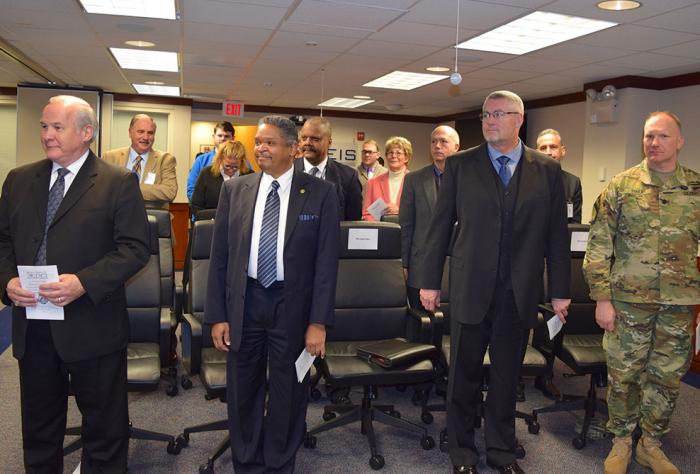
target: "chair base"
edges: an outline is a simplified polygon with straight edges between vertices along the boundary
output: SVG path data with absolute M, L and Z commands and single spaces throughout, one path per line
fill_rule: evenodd
M 532 410 L 532 417 L 536 423 L 539 414 L 583 409 L 585 412 L 581 431 L 572 440 L 572 445 L 577 449 L 582 449 L 586 446 L 588 433 L 593 417 L 599 412 L 608 415 L 608 408 L 606 402 L 597 397 L 596 387 L 597 385 L 596 380 L 597 374 L 591 374 L 590 377 L 589 389 L 586 396 L 571 395 L 567 394 L 562 395 L 562 400 L 546 407 Z
M 361 433 L 367 437 L 371 453 L 369 463 L 372 469 L 377 470 L 384 466 L 384 458 L 378 451 L 373 422 L 377 422 L 400 429 L 414 433 L 421 436 L 420 442 L 423 449 L 429 450 L 435 446 L 435 442 L 424 427 L 402 419 L 400 414 L 390 405 L 373 405 L 372 400 L 376 398 L 377 390 L 375 386 L 364 386 L 364 393 L 361 405 L 345 404 L 333 404 L 325 407 L 323 417 L 325 422 L 307 431 L 304 441 L 304 446 L 311 449 L 316 447 L 316 435 L 320 433 L 359 421 Z
M 130 421 L 129 424 L 129 439 L 134 439 L 156 441 L 162 441 L 167 443 L 167 452 L 170 454 L 176 455 L 180 453 L 182 447 L 177 445 L 175 438 L 174 436 L 163 433 L 146 430 L 134 427 Z M 63 454 L 65 456 L 81 448 L 82 448 L 82 438 L 79 437 L 64 447 Z M 65 432 L 66 435 L 75 436 L 81 436 L 81 427 L 68 427 Z

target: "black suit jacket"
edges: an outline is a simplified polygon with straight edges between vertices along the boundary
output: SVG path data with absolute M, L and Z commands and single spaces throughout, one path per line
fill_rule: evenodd
M 337 195 L 332 184 L 295 170 L 291 185 L 284 240 L 284 317 L 299 321 L 294 326 L 298 332 L 289 336 L 290 341 L 302 341 L 309 322 L 332 326 L 334 310 L 340 234 Z M 255 203 L 262 174 L 256 173 L 229 180 L 223 186 L 216 215 L 210 262 L 205 310 L 205 323 L 228 322 L 230 326 L 231 348 L 235 352 L 240 347 Z
M 50 321 L 52 335 L 57 352 L 64 361 L 72 362 L 104 355 L 126 347 L 129 333 L 124 282 L 146 264 L 149 256 L 148 243 L 149 232 L 144 204 L 136 177 L 127 170 L 109 164 L 90 153 L 61 202 L 47 235 L 47 263 L 57 265 L 59 274 L 76 274 L 87 293 L 65 307 L 65 321 Z M 11 171 L 4 183 L 0 200 L 0 284 L 4 304 L 11 304 L 6 292 L 7 282 L 17 275 L 17 265 L 32 265 L 44 232 L 52 161 L 45 159 Z M 13 307 L 13 353 L 18 359 L 24 356 L 27 322 L 24 308 Z
M 501 205 L 495 171 L 489 158 L 486 143 L 448 157 L 431 226 L 431 238 L 421 258 L 421 271 L 418 277 L 419 288 L 439 289 L 445 258 L 453 231 L 453 222 L 458 221 L 451 254 L 450 283 L 451 316 L 461 323 L 478 324 L 485 318 L 496 286 L 499 261 L 499 240 L 501 236 Z M 511 260 L 511 278 L 518 312 L 526 327 L 534 327 L 537 319 L 537 307 L 542 291 L 541 287 L 545 257 L 547 261 L 550 293 L 553 298 L 569 298 L 570 257 L 566 215 L 566 206 L 559 163 L 532 149 L 525 147 L 519 164 L 521 173 L 513 225 L 513 248 Z
M 562 169 L 562 174 L 566 201 L 573 204 L 573 217 L 568 219 L 568 223 L 581 223 L 582 219 L 582 188 L 580 179 L 576 176 L 563 170 Z
M 220 191 L 224 180 L 220 173 L 215 176 L 211 173 L 211 165 L 203 168 L 198 176 L 191 199 L 192 214 L 195 215 L 199 211 L 206 209 L 216 209 L 218 203 Z
M 399 211 L 399 222 L 401 226 L 402 246 L 402 259 L 403 267 L 408 269 L 408 286 L 416 288 L 419 261 L 418 256 L 428 243 L 431 235 L 430 224 L 437 198 L 437 189 L 435 183 L 434 165 L 431 164 L 419 170 L 406 174 L 404 179 Z
M 349 221 L 362 219 L 362 202 L 363 204 L 362 189 L 358 174 L 356 170 L 335 160 L 329 158 L 327 162 L 325 174 L 325 180 L 335 184 L 337 189 L 341 220 Z M 299 158 L 294 162 L 295 171 L 304 172 L 303 158 Z

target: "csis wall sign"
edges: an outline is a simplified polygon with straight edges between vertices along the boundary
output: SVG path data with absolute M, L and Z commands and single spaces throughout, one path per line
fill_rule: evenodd
M 224 101 L 222 104 L 222 114 L 227 117 L 240 118 L 244 116 L 244 104 L 240 102 L 234 101 Z

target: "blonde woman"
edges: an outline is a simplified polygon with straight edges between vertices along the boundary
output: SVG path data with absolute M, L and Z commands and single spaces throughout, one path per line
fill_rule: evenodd
M 403 137 L 395 136 L 388 139 L 385 145 L 385 158 L 389 172 L 368 180 L 367 187 L 367 192 L 364 199 L 362 220 L 374 221 L 376 219 L 368 212 L 367 208 L 374 203 L 377 199 L 381 198 L 387 205 L 383 215 L 398 215 L 403 185 L 404 177 L 408 171 L 407 166 L 412 156 L 412 146 L 409 140 Z

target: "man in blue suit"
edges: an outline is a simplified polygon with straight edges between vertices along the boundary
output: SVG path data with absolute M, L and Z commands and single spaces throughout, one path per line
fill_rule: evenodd
M 262 172 L 227 181 L 222 188 L 216 215 L 209 273 L 205 322 L 212 325 L 212 338 L 217 349 L 228 352 L 227 367 L 227 396 L 233 463 L 236 472 L 293 472 L 296 452 L 304 436 L 309 376 L 298 384 L 294 364 L 303 348 L 314 355 L 325 356 L 325 328 L 332 323 L 338 260 L 339 222 L 337 193 L 333 184 L 293 169 L 293 163 L 297 148 L 297 133 L 294 123 L 282 117 L 268 116 L 261 120 L 255 139 L 255 154 Z M 269 385 L 267 414 L 265 415 L 266 385 Z

